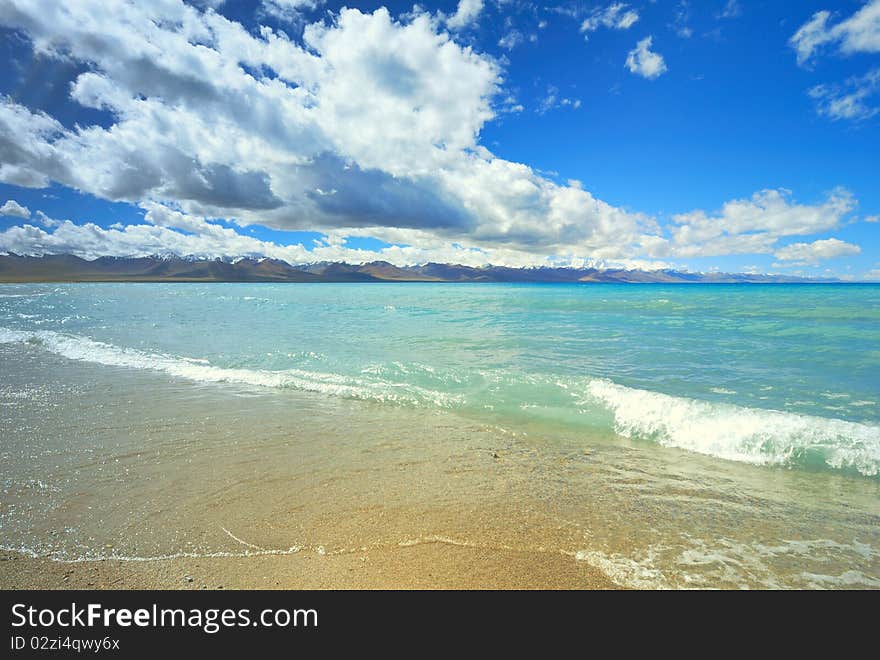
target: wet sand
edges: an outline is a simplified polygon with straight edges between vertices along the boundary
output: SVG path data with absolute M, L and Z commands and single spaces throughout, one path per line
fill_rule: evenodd
M 597 569 L 559 554 L 458 547 L 435 541 L 422 545 L 331 556 L 322 556 L 305 552 L 292 555 L 224 558 L 186 558 L 144 562 L 104 560 L 69 563 L 25 556 L 19 553 L 0 552 L 0 589 L 416 589 L 608 589 L 617 587 Z
M 523 449 L 495 430 L 436 415 L 413 415 L 412 411 L 291 393 L 279 396 L 224 386 L 201 388 L 161 376 L 107 368 L 46 356 L 35 347 L 22 355 L 4 351 L 10 376 L 1 395 L 5 425 L 12 431 L 3 448 L 6 458 L 0 550 L 0 589 L 584 589 L 616 587 L 601 571 L 574 557 L 578 541 L 543 508 L 512 494 L 526 486 Z

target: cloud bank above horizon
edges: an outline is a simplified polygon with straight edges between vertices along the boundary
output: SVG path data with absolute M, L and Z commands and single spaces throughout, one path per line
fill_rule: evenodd
M 767 255 L 783 267 L 857 255 L 862 247 L 826 234 L 857 220 L 857 197 L 838 182 L 807 204 L 782 187 L 758 189 L 709 209 L 682 209 L 666 218 L 602 201 L 578 180 L 560 181 L 534 167 L 497 156 L 481 136 L 488 125 L 523 110 L 508 80 L 510 65 L 505 56 L 480 50 L 469 36 L 486 10 L 482 1 L 462 0 L 451 14 L 416 7 L 396 17 L 388 9 L 322 8 L 317 18 L 308 18 L 322 3 L 261 3 L 252 26 L 229 18 L 208 3 L 96 1 L 0 0 L 0 24 L 22 39 L 36 57 L 62 64 L 71 72 L 65 103 L 92 114 L 93 123 L 74 122 L 6 95 L 0 98 L 0 182 L 25 190 L 58 186 L 103 200 L 130 204 L 143 220 L 117 224 L 61 220 L 10 196 L 0 213 L 18 221 L 0 232 L 0 252 L 127 256 L 163 253 L 211 257 L 266 256 L 297 263 L 325 260 L 361 262 L 382 259 L 402 265 L 438 261 L 477 265 L 607 264 L 646 268 L 671 267 L 686 259 L 733 255 Z M 832 28 L 829 37 L 816 36 L 828 23 L 815 17 L 791 38 L 797 61 L 803 65 L 836 39 L 844 50 L 866 43 L 865 30 Z M 661 44 L 646 33 L 620 51 L 621 66 L 656 86 L 675 65 L 657 52 Z M 622 36 L 642 25 L 637 9 L 618 3 L 596 9 L 571 29 L 593 34 L 602 26 Z M 318 232 L 313 244 L 283 244 L 246 235 L 246 228 L 257 226 L 285 232 Z M 289 32 L 259 22 L 270 13 L 290 25 Z M 379 248 L 352 247 L 356 236 L 378 241 Z M 835 107 L 828 87 L 823 113 Z

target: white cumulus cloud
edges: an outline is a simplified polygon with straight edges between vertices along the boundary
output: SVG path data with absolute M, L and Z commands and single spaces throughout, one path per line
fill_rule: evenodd
M 483 9 L 483 0 L 460 0 L 455 13 L 446 19 L 446 25 L 450 28 L 455 30 L 463 28 L 475 22 Z
M 880 0 L 870 0 L 851 16 L 835 24 L 831 24 L 832 12 L 827 10 L 818 11 L 805 23 L 800 27 L 790 39 L 789 44 L 796 50 L 798 64 L 806 65 L 819 50 L 830 45 L 836 45 L 842 54 L 880 52 Z
M 452 240 L 511 245 L 514 249 L 557 250 L 630 258 L 650 224 L 642 216 L 609 207 L 587 192 L 544 179 L 527 166 L 498 159 L 477 141 L 483 125 L 495 116 L 503 75 L 496 60 L 455 43 L 432 16 L 421 12 L 396 21 L 384 7 L 370 14 L 345 8 L 331 21 L 306 25 L 302 45 L 266 27 L 255 34 L 220 15 L 171 0 L 158 4 L 79 0 L 62 6 L 50 0 L 0 0 L 0 21 L 28 34 L 36 51 L 48 57 L 72 58 L 92 67 L 72 81 L 71 97 L 80 104 L 113 112 L 113 126 L 64 127 L 54 119 L 6 99 L 0 105 L 0 136 L 12 146 L 4 156 L 19 181 L 27 173 L 38 186 L 52 180 L 105 198 L 139 203 L 145 200 L 168 201 L 188 213 L 286 229 L 318 229 L 384 227 L 419 229 Z M 608 227 L 607 215 L 615 216 L 614 231 Z
M 399 266 L 422 264 L 430 262 L 453 263 L 470 266 L 503 265 L 516 267 L 555 266 L 591 267 L 613 267 L 655 269 L 672 267 L 668 262 L 645 259 L 599 259 L 570 256 L 545 256 L 505 247 L 487 248 L 466 247 L 423 236 L 418 245 L 393 245 L 373 250 L 346 247 L 347 232 L 330 231 L 309 250 L 301 244 L 283 245 L 241 234 L 232 228 L 155 203 L 145 203 L 147 224 L 114 224 L 106 229 L 94 223 L 77 224 L 66 220 L 55 220 L 38 211 L 42 224 L 55 230 L 48 231 L 30 224 L 12 227 L 0 232 L 0 254 L 14 253 L 22 255 L 71 254 L 88 260 L 103 256 L 132 257 L 171 255 L 211 259 L 218 258 L 233 259 L 242 257 L 279 259 L 294 264 L 328 261 L 358 264 L 376 261 L 386 261 Z M 391 240 L 414 240 L 413 231 L 387 230 Z
M 28 208 L 20 204 L 14 200 L 7 200 L 0 208 L 0 216 L 19 217 L 19 218 L 28 219 L 31 214 Z
M 779 260 L 798 262 L 799 265 L 816 265 L 822 260 L 844 256 L 858 255 L 862 249 L 857 245 L 834 238 L 829 238 L 808 243 L 794 243 L 781 248 L 774 253 Z
M 672 240 L 657 251 L 658 255 L 674 255 L 680 257 L 711 256 L 740 253 L 770 253 L 780 238 L 787 236 L 804 236 L 837 228 L 845 216 L 855 208 L 856 202 L 851 193 L 843 189 L 837 189 L 828 195 L 823 202 L 811 205 L 794 203 L 788 190 L 765 190 L 757 192 L 747 199 L 739 199 L 726 202 L 718 212 L 710 214 L 700 210 L 673 216 Z
M 624 3 L 614 3 L 604 7 L 595 8 L 583 22 L 580 27 L 580 31 L 586 34 L 595 31 L 600 27 L 605 27 L 611 29 L 623 30 L 628 29 L 639 20 L 639 15 L 637 11 L 628 8 L 628 5 Z
M 817 85 L 810 89 L 808 93 L 816 102 L 817 112 L 834 120 L 863 120 L 872 117 L 880 112 L 880 103 L 877 98 L 880 94 L 880 68 L 876 68 L 863 75 L 850 78 L 842 85 Z
M 653 37 L 649 36 L 637 42 L 636 47 L 629 52 L 625 63 L 630 72 L 644 77 L 650 79 L 655 79 L 665 72 L 667 69 L 664 59 L 661 55 L 650 50 L 652 45 Z

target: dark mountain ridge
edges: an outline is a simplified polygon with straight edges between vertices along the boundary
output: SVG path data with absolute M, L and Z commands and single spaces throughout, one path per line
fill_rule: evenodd
M 244 258 L 232 260 L 169 256 L 132 257 L 101 257 L 90 261 L 68 254 L 48 255 L 39 257 L 10 254 L 0 256 L 0 282 L 46 282 L 77 281 L 90 282 L 343 282 L 496 282 L 549 283 L 760 283 L 837 282 L 833 279 L 813 279 L 776 275 L 713 273 L 694 273 L 671 270 L 645 271 L 641 270 L 551 267 L 516 268 L 503 266 L 474 267 L 455 264 L 428 263 L 423 265 L 400 267 L 381 260 L 360 265 L 334 262 L 293 265 L 281 260 Z

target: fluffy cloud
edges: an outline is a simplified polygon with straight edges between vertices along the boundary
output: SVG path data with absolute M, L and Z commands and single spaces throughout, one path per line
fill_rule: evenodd
M 76 62 L 81 72 L 69 83 L 72 102 L 106 111 L 112 120 L 104 125 L 67 127 L 51 116 L 7 98 L 0 99 L 0 182 L 40 188 L 53 181 L 102 198 L 138 204 L 146 214 L 144 224 L 106 228 L 36 217 L 42 226 L 12 227 L 2 234 L 0 249 L 32 253 L 68 251 L 82 256 L 172 253 L 202 256 L 268 256 L 294 262 L 321 260 L 420 262 L 431 260 L 474 264 L 541 265 L 556 257 L 574 265 L 586 258 L 610 264 L 645 264 L 644 259 L 773 251 L 777 238 L 830 228 L 855 205 L 850 195 L 840 190 L 815 207 L 794 204 L 778 191 L 759 192 L 750 200 L 729 201 L 716 216 L 697 211 L 677 216 L 670 232 L 662 229 L 653 217 L 606 204 L 576 182 L 556 183 L 526 165 L 498 158 L 479 142 L 484 125 L 512 105 L 500 61 L 458 43 L 445 29 L 451 19 L 417 10 L 397 20 L 384 8 L 369 14 L 346 8 L 322 21 L 303 26 L 301 40 L 261 26 L 251 30 L 215 12 L 173 0 L 139 3 L 116 0 L 0 0 L 0 23 L 27 36 L 39 56 Z M 258 224 L 278 229 L 321 231 L 328 241 L 313 250 L 255 240 L 217 218 L 243 226 Z M 648 36 L 626 58 L 630 71 L 654 79 L 667 69 Z M 345 236 L 371 236 L 397 245 L 375 252 L 346 248 Z M 619 30 L 631 26 L 638 16 L 616 3 L 601 13 Z M 461 1 L 456 14 L 475 16 L 476 3 Z M 309 3 L 274 3 L 297 8 Z
M 636 47 L 629 52 L 625 63 L 630 72 L 651 79 L 657 78 L 667 70 L 664 59 L 662 56 L 650 50 L 652 43 L 652 37 L 648 36 L 637 43 Z
M 776 244 L 780 237 L 812 233 L 835 227 L 855 203 L 846 191 L 836 191 L 821 204 L 803 205 L 789 201 L 787 191 L 760 191 L 750 199 L 730 201 L 711 217 L 701 210 L 675 216 L 676 226 L 667 238 L 656 225 L 648 234 L 638 234 L 636 224 L 627 230 L 619 211 L 587 194 L 571 181 L 567 200 L 558 190 L 540 188 L 544 180 L 536 177 L 530 185 L 514 190 L 508 186 L 517 179 L 517 172 L 506 170 L 517 166 L 499 160 L 484 172 L 487 181 L 496 181 L 499 190 L 507 189 L 511 199 L 506 202 L 525 207 L 522 212 L 527 218 L 529 204 L 541 204 L 543 196 L 555 197 L 552 213 L 547 217 L 548 230 L 557 246 L 553 251 L 499 246 L 498 235 L 480 235 L 486 247 L 464 246 L 422 229 L 377 226 L 328 230 L 315 248 L 307 249 L 302 245 L 281 245 L 242 234 L 234 228 L 152 201 L 141 202 L 147 224 L 125 226 L 117 223 L 106 229 L 92 223 L 80 224 L 52 219 L 37 210 L 37 221 L 55 231 L 49 232 L 30 225 L 12 227 L 0 233 L 0 251 L 24 254 L 68 253 L 83 257 L 170 254 L 205 258 L 268 257 L 299 264 L 320 261 L 344 261 L 355 263 L 383 260 L 399 265 L 422 264 L 430 261 L 471 265 L 614 267 L 650 269 L 674 267 L 670 262 L 659 259 L 750 253 L 771 253 L 775 248 L 777 258 L 805 265 L 822 258 L 857 254 L 859 249 L 826 240 L 811 244 L 797 243 L 780 249 Z M 563 249 L 579 220 L 570 213 L 587 202 L 592 212 L 604 219 L 600 229 L 591 238 L 591 247 L 583 252 Z M 370 236 L 394 244 L 379 250 L 352 249 L 346 246 L 349 237 Z M 650 258 L 620 257 L 618 251 L 602 248 L 614 234 L 622 245 L 639 245 L 638 252 Z M 491 215 L 495 190 L 468 201 L 481 211 Z M 509 239 L 529 230 L 515 217 L 503 229 Z
M 813 234 L 838 227 L 843 217 L 855 208 L 856 203 L 851 193 L 843 189 L 838 189 L 829 194 L 825 201 L 815 205 L 798 204 L 792 201 L 790 192 L 785 190 L 765 190 L 755 193 L 751 198 L 728 201 L 716 214 L 710 215 L 701 210 L 673 216 L 672 242 L 659 246 L 656 252 L 659 257 L 673 255 L 679 257 L 712 256 L 739 253 L 769 253 L 781 237 Z
M 456 13 L 446 19 L 446 25 L 451 29 L 456 30 L 461 29 L 475 22 L 483 8 L 483 0 L 459 0 Z
M 880 111 L 880 107 L 870 101 L 880 93 L 880 68 L 875 68 L 864 75 L 851 78 L 843 85 L 818 85 L 809 90 L 809 95 L 816 100 L 817 112 L 834 120 L 846 119 L 851 120 L 863 120 L 874 116 Z
M 218 232 L 193 235 L 182 233 L 166 227 L 149 225 L 128 225 L 122 228 L 105 229 L 92 223 L 76 224 L 63 220 L 52 233 L 32 225 L 14 226 L 0 233 L 0 252 L 33 255 L 67 253 L 90 259 L 102 256 L 140 256 L 170 254 L 187 255 L 209 258 L 227 256 L 275 257 L 293 262 L 305 260 L 306 252 L 302 246 L 278 246 L 241 235 L 229 228 L 217 227 Z
M 164 255 L 233 259 L 243 257 L 280 259 L 292 264 L 332 261 L 357 264 L 381 260 L 401 266 L 437 262 L 479 266 L 502 264 L 515 267 L 548 266 L 617 267 L 651 269 L 668 268 L 672 265 L 662 261 L 638 259 L 590 259 L 579 257 L 550 257 L 508 248 L 470 248 L 422 237 L 421 245 L 392 245 L 376 250 L 355 249 L 346 246 L 346 236 L 338 232 L 329 232 L 317 245 L 307 249 L 301 244 L 283 245 L 240 234 L 233 229 L 156 203 L 147 203 L 145 219 L 150 224 L 114 225 L 106 229 L 92 223 L 79 224 L 51 219 L 41 213 L 45 225 L 56 229 L 50 232 L 32 225 L 14 226 L 0 233 L 0 252 L 39 256 L 46 254 L 71 254 L 88 259 L 104 256 L 130 257 Z M 395 235 L 387 238 L 414 240 L 413 230 L 387 230 Z
M 823 10 L 815 13 L 810 20 L 803 24 L 791 38 L 789 43 L 796 51 L 798 64 L 806 65 L 816 53 L 824 47 L 833 44 L 837 45 L 841 53 L 848 54 L 860 52 L 880 52 L 880 0 L 869 0 L 864 6 L 850 17 L 833 25 L 828 24 L 832 16 L 831 11 Z
M 582 23 L 579 30 L 586 35 L 596 30 L 600 27 L 604 27 L 612 29 L 623 30 L 628 29 L 639 20 L 639 15 L 636 10 L 629 9 L 625 3 L 614 3 L 604 7 L 599 7 L 593 10 L 590 14 Z
M 20 204 L 14 200 L 7 200 L 0 208 L 0 216 L 18 217 L 25 219 L 29 219 L 31 214 L 28 208 Z
M 798 263 L 793 265 L 817 265 L 821 260 L 844 256 L 858 255 L 861 251 L 859 246 L 834 238 L 830 238 L 809 243 L 794 243 L 775 251 L 775 257 L 783 261 L 792 261 Z
M 525 166 L 498 159 L 477 142 L 484 123 L 493 118 L 503 75 L 496 60 L 455 43 L 433 16 L 419 12 L 400 22 L 382 8 L 370 14 L 345 8 L 331 22 L 306 25 L 302 45 L 265 27 L 256 35 L 211 10 L 202 11 L 175 0 L 152 3 L 111 2 L 84 0 L 62 6 L 50 0 L 0 0 L 0 21 L 29 35 L 36 51 L 48 57 L 74 58 L 93 67 L 71 83 L 71 97 L 82 105 L 111 111 L 113 125 L 67 129 L 50 117 L 5 99 L 0 106 L 0 150 L 12 176 L 43 186 L 49 179 L 111 200 L 172 202 L 191 215 L 232 218 L 242 224 L 259 223 L 280 229 L 411 228 L 478 245 L 491 240 L 518 250 L 560 248 L 566 251 L 595 250 L 621 258 L 634 256 L 644 217 L 609 208 L 578 187 L 557 185 Z M 609 232 L 608 214 L 618 225 Z
M 332 190 L 323 179 L 370 177 L 373 170 L 399 178 L 419 192 L 418 177 L 454 163 L 464 150 L 475 147 L 475 135 L 493 114 L 490 103 L 500 77 L 497 66 L 437 34 L 429 18 L 422 15 L 406 26 L 393 22 L 384 9 L 368 16 L 354 10 L 342 12 L 335 25 L 314 24 L 306 29 L 306 49 L 265 28 L 259 38 L 211 11 L 203 13 L 175 1 L 137 5 L 118 2 L 116 18 L 101 3 L 84 1 L 63 9 L 54 2 L 0 3 L 0 19 L 29 33 L 39 53 L 94 62 L 96 70 L 80 75 L 72 86 L 72 97 L 84 105 L 112 110 L 117 122 L 107 130 L 97 126 L 69 131 L 46 115 L 36 114 L 6 99 L 0 111 L 3 162 L 33 173 L 41 184 L 51 178 L 110 199 L 136 201 L 148 197 L 175 199 L 185 204 L 248 217 L 247 210 L 284 209 L 277 221 L 282 225 L 284 216 L 333 225 L 345 219 L 327 216 L 311 202 L 317 189 Z

